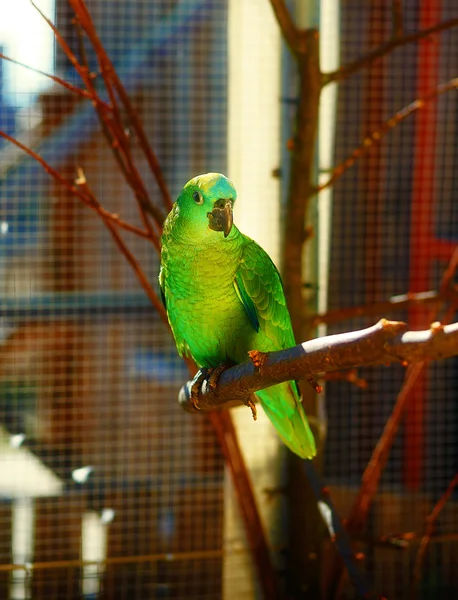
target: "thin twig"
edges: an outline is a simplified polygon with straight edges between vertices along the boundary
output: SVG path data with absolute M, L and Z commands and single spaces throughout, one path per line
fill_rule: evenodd
M 172 206 L 172 200 L 165 179 L 164 175 L 158 160 L 149 143 L 142 123 L 136 111 L 133 106 L 127 93 L 98 35 L 90 14 L 83 0 L 68 0 L 73 9 L 81 25 L 90 39 L 95 51 L 103 72 L 107 78 L 111 80 L 125 108 L 131 122 L 133 128 L 138 137 L 141 146 L 151 170 L 155 177 L 163 199 L 165 208 L 169 211 Z
M 458 268 L 458 245 L 454 252 L 443 274 L 439 289 L 439 294 L 445 298 L 450 292 L 453 288 L 452 283 L 454 276 Z M 454 299 L 456 302 L 456 295 Z
M 216 414 L 209 415 L 231 473 L 246 531 L 248 541 L 256 567 L 261 589 L 266 600 L 273 600 L 278 597 L 276 586 L 276 574 L 272 564 L 271 558 L 264 530 L 259 516 L 250 479 L 238 441 L 230 413 Z M 92 42 L 97 41 L 100 46 L 95 46 L 98 56 L 106 57 L 108 67 L 113 78 L 116 90 L 122 101 L 129 115 L 146 155 L 151 168 L 155 172 L 156 180 L 162 192 L 164 203 L 167 208 L 172 205 L 171 199 L 157 159 L 150 148 L 140 120 L 132 106 L 125 90 L 108 58 L 104 49 L 95 32 L 94 27 Z M 105 222 L 120 249 L 129 261 L 141 283 L 153 303 L 157 307 L 155 299 L 151 294 L 151 289 L 134 257 L 125 245 L 118 232 L 112 228 L 110 222 Z M 92 207 L 97 207 L 97 202 L 87 186 L 83 172 L 78 183 L 86 188 L 86 195 Z M 75 68 L 82 68 L 72 53 Z M 189 359 L 187 363 L 191 372 L 196 369 Z M 163 307 L 159 311 L 165 321 L 165 313 Z M 84 3 L 77 3 L 86 10 Z M 83 73 L 83 82 L 87 74 Z M 89 16 L 89 24 L 93 26 Z
M 151 302 L 156 309 L 163 322 L 168 326 L 168 321 L 164 306 L 152 287 L 137 260 L 125 243 L 113 222 L 106 218 L 104 214 L 100 211 L 102 207 L 91 190 L 87 182 L 86 178 L 82 169 L 78 169 L 78 177 L 76 181 L 77 186 L 84 191 L 85 195 L 89 198 L 95 208 L 100 215 L 105 225 L 111 234 L 116 244 L 131 266 L 137 278 Z
M 358 556 L 354 553 L 351 541 L 336 510 L 329 493 L 329 489 L 325 484 L 317 469 L 317 465 L 312 461 L 304 460 L 302 463 L 302 468 L 313 491 L 316 499 L 319 512 L 326 525 L 330 538 L 338 551 L 350 575 L 358 596 L 367 600 L 385 600 L 371 589 L 366 575 L 362 570 L 359 563 Z
M 155 218 L 157 226 L 161 228 L 163 220 L 163 216 L 152 203 L 131 155 L 129 140 L 125 132 L 117 99 L 110 81 L 103 70 L 103 66 L 100 64 L 102 77 L 110 100 L 113 113 L 113 119 L 107 119 L 104 112 L 95 107 L 103 133 L 123 175 L 134 193 L 138 206 L 141 219 L 145 228 L 149 233 L 151 238 L 158 238 L 148 218 L 147 212 Z M 89 73 L 89 67 L 86 56 L 82 27 L 77 16 L 74 20 L 78 36 L 84 71 Z M 98 95 L 90 79 L 86 83 L 93 94 Z
M 326 374 L 322 377 L 317 378 L 320 380 L 329 381 L 346 381 L 352 384 L 361 389 L 366 389 L 368 385 L 367 380 L 359 377 L 357 369 L 350 369 L 348 370 L 332 372 Z
M 392 12 L 393 34 L 393 39 L 401 39 L 404 34 L 404 20 L 403 15 L 402 0 L 392 0 Z
M 314 315 L 309 318 L 310 327 L 313 328 L 322 323 L 328 324 L 333 324 L 358 317 L 367 316 L 381 315 L 385 313 L 405 309 L 413 304 L 426 305 L 433 305 L 437 309 L 442 302 L 451 301 L 458 301 L 458 286 L 452 286 L 447 290 L 442 291 L 444 292 L 434 290 L 416 293 L 410 292 L 391 297 L 387 300 L 351 307 L 335 309 L 324 313 Z
M 198 397 L 198 407 L 202 412 L 224 407 L 228 403 L 234 401 L 243 402 L 251 394 L 257 391 L 284 381 L 305 379 L 317 377 L 321 374 L 364 366 L 398 363 L 405 364 L 417 363 L 410 369 L 418 369 L 418 365 L 423 365 L 423 361 L 450 357 L 458 354 L 458 323 L 443 327 L 435 322 L 427 331 L 406 331 L 407 327 L 405 323 L 383 319 L 375 325 L 362 330 L 323 337 L 308 341 L 291 348 L 267 354 L 260 370 L 249 360 L 228 369 L 222 373 L 215 388 L 211 390 L 204 383 Z M 185 409 L 191 412 L 197 412 L 190 401 L 190 381 L 180 391 L 180 402 Z M 379 443 L 386 453 L 390 445 L 381 439 Z M 372 481 L 373 475 L 367 473 L 365 481 Z M 376 462 L 380 470 L 381 461 L 377 458 Z M 408 394 L 406 388 L 402 394 Z M 363 489 L 362 495 L 367 495 Z
M 256 506 L 249 476 L 237 439 L 234 427 L 230 415 L 219 415 L 213 414 L 210 418 L 217 435 L 221 447 L 232 475 L 246 529 L 247 535 L 257 569 L 261 588 L 266 599 L 273 600 L 276 596 L 276 576 L 272 565 L 267 543 Z M 98 37 L 90 16 L 83 2 L 74 2 L 70 1 L 95 49 L 106 83 L 110 78 L 125 107 L 161 191 L 165 207 L 169 209 L 172 203 L 162 171 L 155 155 L 150 147 L 141 122 L 106 52 Z M 191 372 L 194 366 L 190 365 Z
M 451 481 L 447 489 L 438 501 L 429 515 L 426 520 L 426 528 L 425 533 L 421 540 L 419 549 L 418 549 L 413 570 L 410 594 L 411 600 L 414 600 L 417 596 L 416 591 L 421 578 L 422 569 L 428 546 L 434 533 L 436 523 L 443 509 L 450 498 L 456 486 L 458 486 L 458 472 Z
M 79 21 L 76 16 L 72 21 L 78 36 L 78 41 L 79 51 L 82 63 L 89 70 L 89 64 L 86 51 L 83 34 L 83 30 Z
M 458 268 L 458 246 L 457 246 L 451 258 L 448 266 L 443 276 L 440 286 L 440 290 L 444 295 L 450 293 L 450 291 L 454 289 L 455 286 L 452 286 L 452 282 L 455 274 Z M 448 309 L 443 318 L 444 323 L 450 322 L 453 319 L 457 309 L 458 305 L 458 299 L 454 296 Z
M 126 147 L 122 136 L 125 136 L 122 125 L 118 128 L 117 121 L 108 117 L 95 100 L 98 96 L 92 81 L 92 78 L 88 68 L 80 63 L 55 25 L 36 5 L 33 0 L 29 0 L 37 11 L 46 22 L 52 30 L 58 43 L 72 64 L 82 80 L 93 99 L 95 108 L 99 117 L 105 124 L 108 130 L 112 132 L 113 138 L 112 144 L 118 144 L 127 162 L 125 171 L 128 174 L 131 161 L 125 151 Z M 133 191 L 138 204 L 145 227 L 150 232 L 150 238 L 157 247 L 159 243 L 157 234 L 151 226 L 143 211 L 143 205 L 146 201 L 150 203 L 146 190 L 140 177 L 136 174 L 126 176 L 127 182 Z M 158 213 L 152 208 L 152 215 L 156 212 L 158 227 L 162 225 L 163 216 Z
M 254 500 L 254 493 L 249 473 L 238 443 L 236 431 L 229 411 L 220 413 L 212 413 L 208 415 L 217 435 L 223 454 L 232 472 L 233 484 L 239 498 L 239 509 L 246 525 L 248 523 L 247 532 L 248 543 L 254 559 L 254 563 L 257 569 L 258 579 L 264 600 L 274 600 L 278 599 L 277 581 L 262 522 Z
M 43 12 L 35 3 L 33 0 L 29 0 L 34 8 L 48 25 L 52 30 L 55 36 L 57 41 L 77 72 L 83 80 L 86 85 L 85 79 L 89 77 L 88 71 L 80 64 L 76 56 L 72 51 L 59 31 L 55 25 Z
M 150 198 L 132 158 L 130 143 L 125 131 L 119 105 L 111 82 L 104 68 L 104 64 L 99 60 L 100 71 L 108 94 L 113 111 L 113 119 L 108 120 L 102 111 L 97 111 L 103 132 L 127 182 L 134 192 L 143 224 L 153 238 L 157 236 L 149 220 L 147 213 L 151 214 L 155 219 L 158 226 L 161 227 L 163 222 L 163 216 L 154 206 Z M 80 42 L 85 69 L 88 70 L 81 24 L 77 15 L 75 22 Z M 96 89 L 92 87 L 94 94 Z
M 149 233 L 123 220 L 116 214 L 111 213 L 99 205 L 96 207 L 87 196 L 72 183 L 66 179 L 55 169 L 38 154 L 30 148 L 11 136 L 0 130 L 0 137 L 2 137 L 22 150 L 28 155 L 39 163 L 48 174 L 55 180 L 62 185 L 73 195 L 77 197 L 92 209 L 96 211 L 100 216 L 109 221 L 118 227 L 135 234 L 140 237 L 151 240 Z
M 361 487 L 351 510 L 348 522 L 349 531 L 360 531 L 365 523 L 372 500 L 377 490 L 381 474 L 386 463 L 387 458 L 406 406 L 410 392 L 416 380 L 425 366 L 425 362 L 417 362 L 415 360 L 424 361 L 430 358 L 427 354 L 422 356 L 414 351 L 414 355 L 407 359 L 407 363 L 417 363 L 408 369 L 403 386 L 399 395 L 392 414 L 376 447 L 369 463 L 363 475 Z M 458 265 L 458 247 L 443 274 L 440 285 L 440 289 L 448 289 Z M 437 333 L 441 334 L 443 330 L 455 325 L 437 327 Z M 435 323 L 430 330 L 434 333 Z
M 93 39 L 89 38 L 94 48 L 99 64 L 101 73 L 114 113 L 114 118 L 108 125 L 108 130 L 111 129 L 114 139 L 110 144 L 116 154 L 117 158 L 122 158 L 123 163 L 122 169 L 127 181 L 134 192 L 137 202 L 141 219 L 146 229 L 154 236 L 155 234 L 147 214 L 151 214 L 155 220 L 158 227 L 161 228 L 164 220 L 165 215 L 153 203 L 150 198 L 146 188 L 133 160 L 130 145 L 130 141 L 125 131 L 120 107 L 114 89 L 108 68 L 107 61 L 102 58 L 100 49 L 97 48 Z M 76 13 L 79 25 L 79 13 Z M 101 118 L 104 119 L 104 115 L 100 114 Z M 87 27 L 84 28 L 87 34 Z M 104 48 L 101 47 L 104 53 Z
M 285 41 L 293 55 L 297 55 L 298 51 L 298 31 L 292 19 L 290 12 L 285 3 L 284 0 L 270 0 L 271 5 Z
M 361 531 L 366 521 L 373 498 L 375 496 L 383 469 L 385 465 L 393 442 L 410 397 L 410 393 L 425 365 L 425 362 L 419 362 L 409 367 L 406 373 L 404 384 L 398 396 L 393 410 L 386 424 L 383 432 L 373 452 L 370 460 L 364 472 L 362 479 L 361 487 L 352 509 L 347 523 L 347 527 L 350 532 Z
M 324 183 L 316 187 L 316 191 L 319 192 L 333 185 L 337 179 L 341 177 L 346 170 L 353 166 L 358 159 L 366 154 L 373 145 L 380 142 L 381 138 L 406 118 L 416 111 L 424 107 L 425 104 L 435 99 L 441 95 L 447 92 L 458 88 L 458 78 L 454 78 L 448 82 L 443 84 L 432 90 L 422 98 L 417 99 L 399 111 L 392 117 L 383 123 L 381 127 L 363 140 L 362 144 L 358 147 L 341 163 L 333 169 L 331 177 Z
M 97 103 L 104 111 L 112 112 L 112 109 L 110 105 L 97 96 L 96 98 L 86 90 L 80 88 L 55 75 L 50 74 L 38 69 L 34 68 L 12 58 L 0 53 L 0 59 L 2 59 L 24 68 L 48 78 L 75 94 L 83 97 Z
M 372 502 L 377 492 L 379 483 L 395 437 L 412 396 L 411 392 L 417 380 L 426 366 L 426 362 L 430 357 L 417 355 L 420 361 L 410 365 L 407 370 L 403 385 L 399 394 L 392 412 L 385 426 L 382 434 L 373 452 L 370 460 L 364 471 L 360 488 L 351 508 L 347 522 L 347 530 L 352 535 L 360 533 L 364 528 Z M 458 264 L 458 247 L 443 274 L 439 289 L 449 289 Z M 345 576 L 345 572 L 337 555 L 329 569 L 329 580 L 335 582 L 340 585 Z M 443 327 L 433 323 L 432 330 L 437 329 L 439 334 Z M 444 327 L 453 329 L 457 324 Z M 434 311 L 430 318 L 434 318 Z M 408 362 L 415 362 L 410 359 Z
M 458 18 L 454 18 L 437 24 L 429 28 L 421 30 L 412 34 L 401 36 L 394 36 L 388 41 L 355 61 L 341 67 L 336 71 L 323 74 L 323 86 L 333 81 L 341 81 L 347 78 L 361 69 L 370 65 L 376 60 L 385 56 L 396 48 L 424 39 L 431 35 L 450 29 L 458 25 Z

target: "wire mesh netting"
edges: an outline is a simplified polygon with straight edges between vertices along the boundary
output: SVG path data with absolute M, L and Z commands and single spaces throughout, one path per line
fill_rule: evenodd
M 330 309 L 365 306 L 402 294 L 437 289 L 457 242 L 458 224 L 453 190 L 456 185 L 456 143 L 457 103 L 456 94 L 452 92 L 427 105 L 388 134 L 383 142 L 346 173 L 335 187 L 330 277 Z M 425 530 L 425 519 L 447 488 L 458 468 L 456 358 L 428 365 L 416 383 L 403 425 L 394 442 L 382 479 L 380 492 L 370 519 L 368 533 L 375 545 L 365 547 L 368 557 L 367 568 L 373 575 L 376 589 L 390 597 L 406 597 L 412 561 L 418 549 L 417 542 L 404 554 L 375 544 L 386 533 L 415 532 L 420 538 Z M 458 41 L 456 31 L 445 31 L 433 42 L 424 41 L 398 49 L 384 61 L 380 61 L 340 85 L 336 142 L 336 165 L 345 159 L 361 141 L 406 106 L 456 76 Z M 365 468 L 393 409 L 405 376 L 405 367 L 361 369 L 358 374 L 368 385 L 365 389 L 333 382 L 327 387 L 327 405 L 329 421 L 326 455 L 326 473 L 336 485 L 336 492 L 347 511 L 353 501 Z M 385 2 L 344 2 L 341 8 L 341 62 L 345 64 L 359 58 L 362 50 L 377 47 L 392 34 L 391 7 Z M 450 502 L 439 520 L 436 539 L 432 544 L 421 590 L 421 598 L 453 597 L 456 592 L 456 547 L 453 539 L 458 517 L 456 503 Z M 413 32 L 457 15 L 453 2 L 432 3 L 403 1 L 405 32 Z M 392 311 L 385 309 L 380 316 L 408 322 L 412 329 L 427 329 L 430 323 L 444 318 L 444 311 L 432 306 L 413 305 L 408 309 Z M 330 325 L 330 333 L 370 326 L 376 317 L 366 316 Z
M 2 312 L 1 407 L 2 444 L 7 455 L 2 460 L 2 563 L 42 563 L 29 571 L 1 572 L 1 598 L 98 598 L 103 578 L 103 598 L 187 597 L 218 598 L 222 574 L 221 552 L 223 460 L 208 420 L 190 418 L 176 406 L 177 385 L 189 376 L 165 327 L 160 322 L 126 261 L 121 258 L 108 231 L 93 213 L 54 183 L 33 160 L 12 153 L 10 145 L 3 143 L 1 163 L 6 174 L 2 182 L 1 291 Z M 100 2 L 89 2 L 94 22 L 155 146 L 174 196 L 190 172 L 225 171 L 226 149 L 220 142 L 226 129 L 226 6 L 199 2 Z M 77 166 L 82 168 L 96 196 L 102 198 L 106 208 L 141 226 L 132 195 L 102 135 L 92 106 L 58 85 L 26 86 L 27 71 L 4 67 L 2 115 L 10 115 L 11 130 L 28 144 L 40 142 L 37 151 L 70 180 L 75 179 Z M 75 53 L 80 57 L 79 38 L 67 2 L 41 3 Z M 67 57 L 55 47 L 52 36 L 29 39 L 29 54 L 46 44 L 51 72 L 55 52 L 56 74 L 77 85 L 78 79 Z M 157 279 L 158 257 L 142 240 L 130 235 L 129 246 L 153 282 Z M 23 31 L 28 18 L 38 20 L 28 3 L 18 3 L 15 28 L 24 10 Z M 157 189 L 142 158 L 134 158 L 152 194 Z M 89 69 L 98 70 L 93 54 L 88 53 Z M 104 558 L 108 559 L 105 567 L 88 564 Z
M 189 375 L 168 331 L 139 284 L 135 271 L 119 252 L 103 221 L 19 149 L 0 137 L 0 597 L 13 600 L 77 598 L 94 599 L 200 598 L 241 597 L 261 597 L 260 571 L 255 571 L 242 527 L 237 524 L 237 502 L 228 482 L 222 450 L 209 419 L 189 416 L 177 406 L 177 392 Z M 329 319 L 328 333 L 354 330 L 374 323 L 373 304 L 399 294 L 437 290 L 458 239 L 458 216 L 455 199 L 458 154 L 456 93 L 448 92 L 399 124 L 336 182 L 330 213 L 318 209 L 318 219 L 332 221 L 329 269 L 318 282 L 307 272 L 306 294 L 315 301 L 314 290 L 328 286 L 328 310 L 362 306 L 369 316 Z M 228 78 L 236 63 L 241 70 L 253 27 L 263 29 L 266 20 L 256 8 L 229 46 L 228 22 L 246 2 L 233 0 L 90 0 L 86 1 L 99 34 L 151 139 L 174 199 L 186 180 L 199 172 L 227 172 L 229 123 L 244 111 L 242 95 L 229 107 Z M 354 537 L 362 571 L 378 592 L 390 598 L 408 598 L 414 562 L 427 517 L 458 469 L 457 360 L 428 364 L 417 381 L 404 423 L 395 439 L 365 531 Z M 0 129 L 37 151 L 70 182 L 83 175 L 106 210 L 141 228 L 142 224 L 131 189 L 103 133 L 91 102 L 38 74 L 0 59 Z M 409 103 L 457 75 L 458 35 L 449 28 L 434 38 L 405 46 L 341 82 L 331 119 L 336 128 L 334 161 L 337 166 L 371 133 Z M 347 381 L 326 382 L 326 411 L 318 415 L 323 472 L 341 517 L 348 515 L 371 455 L 391 414 L 405 377 L 405 366 L 360 368 L 359 387 Z M 315 503 L 304 485 L 289 481 L 275 441 L 259 438 L 262 425 L 239 436 L 247 459 L 261 457 L 251 472 L 263 517 L 274 505 L 275 519 L 265 519 L 281 589 L 292 598 L 316 598 L 325 584 L 331 553 L 311 541 L 313 526 L 301 505 L 290 506 L 288 526 L 284 508 L 298 485 L 301 501 Z M 266 188 L 245 186 L 264 198 L 264 210 L 241 208 L 241 215 L 278 247 L 280 203 L 275 186 L 286 192 L 297 102 L 297 73 L 292 60 L 283 58 L 281 77 L 266 57 L 262 65 L 240 75 L 240 81 L 261 88 L 263 80 L 278 79 L 274 102 L 260 96 L 238 132 L 256 159 L 265 145 L 274 145 Z M 0 3 L 0 52 L 81 87 L 79 77 L 47 26 L 25 0 L 18 0 L 6 9 Z M 307 4 L 309 26 L 320 9 L 334 11 L 339 20 L 341 64 L 347 64 L 391 37 L 396 2 L 350 0 Z M 414 598 L 453 598 L 458 593 L 456 542 L 457 521 L 456 490 L 438 518 Z M 42 0 L 39 4 L 92 75 L 96 90 L 103 89 L 97 62 L 67 0 Z M 458 16 L 454 0 L 404 0 L 404 31 L 415 31 Z M 424 329 L 445 314 L 431 305 L 413 304 L 401 311 L 384 310 L 378 316 L 406 320 L 413 329 Z M 157 281 L 158 253 L 140 237 L 125 231 L 121 234 L 150 282 Z M 126 124 L 133 160 L 152 198 L 161 196 L 133 128 Z M 254 117 L 270 102 L 283 117 L 281 134 L 268 119 L 255 131 Z M 356 597 L 352 584 L 343 582 L 335 597 Z M 298 21 L 306 3 L 287 2 Z M 266 209 L 269 193 L 275 196 L 275 209 Z M 227 564 L 229 554 L 236 555 L 235 569 Z M 322 582 L 311 589 L 312 577 Z

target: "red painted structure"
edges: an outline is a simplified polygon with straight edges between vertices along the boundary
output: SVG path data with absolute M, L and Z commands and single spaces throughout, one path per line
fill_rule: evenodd
M 414 161 L 411 206 L 409 291 L 418 292 L 431 289 L 431 272 L 434 261 L 449 261 L 456 247 L 454 243 L 439 239 L 435 236 L 436 176 L 435 159 L 436 145 L 437 102 L 428 102 L 417 114 L 414 147 Z M 419 489 L 422 481 L 425 445 L 425 409 L 428 387 L 428 372 L 426 368 L 418 378 L 413 390 L 405 421 L 404 480 L 407 487 L 411 490 Z M 417 62 L 417 98 L 423 97 L 431 90 L 438 86 L 439 45 L 436 40 L 428 38 L 418 43 Z M 418 29 L 429 28 L 441 20 L 441 0 L 421 0 Z M 412 306 L 409 310 L 409 324 L 412 329 L 427 329 L 433 316 L 429 310 L 419 306 Z

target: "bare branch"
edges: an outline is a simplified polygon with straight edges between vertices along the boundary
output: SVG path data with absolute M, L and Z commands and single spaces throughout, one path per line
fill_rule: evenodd
M 407 327 L 405 323 L 383 319 L 375 325 L 363 330 L 324 337 L 308 341 L 288 349 L 267 354 L 262 369 L 256 369 L 252 362 L 248 360 L 223 372 L 214 391 L 210 391 L 204 382 L 198 401 L 199 409 L 205 411 L 223 407 L 229 402 L 237 401 L 242 404 L 254 392 L 285 381 L 312 378 L 324 373 L 365 366 L 396 363 L 408 364 L 448 357 L 458 354 L 458 323 L 445 326 L 435 323 L 426 331 L 406 331 Z M 182 406 L 190 412 L 196 412 L 190 400 L 190 381 L 181 389 L 179 400 Z
M 256 504 L 250 478 L 237 438 L 230 413 L 210 413 L 209 418 L 214 428 L 224 456 L 232 476 L 242 517 L 243 517 L 247 538 L 259 579 L 261 589 L 266 600 L 272 600 L 278 597 L 276 586 L 276 575 L 272 562 L 265 534 Z M 129 116 L 161 190 L 165 207 L 170 207 L 172 203 L 160 166 L 148 143 L 142 124 L 99 39 L 84 2 L 70 2 L 75 9 L 79 23 L 83 26 L 95 49 L 98 59 L 103 62 L 102 72 L 105 77 L 108 92 L 112 91 L 112 84 L 123 103 Z M 134 256 L 127 247 L 119 233 L 112 224 L 114 219 L 109 219 L 89 188 L 82 171 L 78 179 L 78 184 L 82 189 L 75 188 L 32 151 L 24 147 L 25 151 L 38 160 L 42 166 L 73 193 L 79 197 L 100 214 L 119 248 L 131 265 L 152 303 L 157 308 L 163 319 L 167 321 L 163 307 L 158 304 L 157 296 L 145 276 Z M 53 29 L 57 40 L 68 49 L 67 55 L 84 81 L 89 92 L 95 95 L 88 71 L 80 64 L 54 26 L 47 18 L 42 15 Z M 119 133 L 116 129 L 116 121 L 106 120 L 102 110 L 98 115 L 103 116 L 108 132 L 113 135 L 113 141 L 117 142 Z M 191 360 L 186 360 L 191 373 L 196 369 Z M 115 100 L 114 105 L 117 109 L 115 96 L 111 93 L 111 98 Z
M 368 386 L 367 380 L 359 377 L 357 369 L 349 369 L 349 370 L 330 372 L 319 378 L 326 381 L 346 381 L 352 384 L 361 389 L 366 389 Z
M 253 562 L 256 567 L 260 585 L 265 600 L 276 600 L 278 596 L 277 584 L 275 570 L 273 566 L 264 528 L 254 498 L 254 493 L 249 473 L 239 446 L 236 432 L 229 412 L 215 412 L 208 415 L 217 435 L 223 454 L 232 473 L 234 487 L 238 495 L 240 512 L 245 522 L 248 542 L 253 556 Z
M 458 472 L 451 481 L 447 489 L 436 504 L 426 520 L 426 530 L 424 535 L 421 540 L 414 566 L 410 594 L 411 600 L 417 597 L 416 590 L 421 578 L 421 573 L 426 552 L 434 532 L 436 522 L 447 502 L 450 498 L 456 486 L 458 486 Z
M 406 118 L 416 111 L 424 107 L 425 104 L 435 99 L 441 95 L 447 92 L 458 88 L 458 78 L 454 78 L 448 82 L 443 84 L 432 90 L 422 98 L 417 99 L 401 110 L 388 120 L 384 122 L 380 128 L 365 138 L 361 145 L 354 150 L 343 162 L 333 169 L 331 176 L 328 181 L 317 187 L 315 191 L 319 192 L 333 185 L 337 179 L 359 159 L 367 153 L 373 145 L 380 142 L 381 138 Z
M 298 31 L 292 19 L 290 12 L 285 3 L 284 0 L 270 0 L 272 8 L 275 14 L 276 19 L 280 27 L 284 39 L 293 55 L 298 55 Z
M 454 18 L 437 24 L 431 27 L 412 34 L 401 36 L 396 35 L 386 42 L 355 61 L 341 67 L 337 70 L 333 72 L 323 74 L 323 86 L 333 81 L 341 81 L 347 78 L 361 69 L 371 64 L 376 60 L 385 56 L 396 48 L 424 39 L 431 35 L 450 29 L 458 25 L 458 18 Z
M 382 472 L 395 436 L 408 403 L 411 391 L 417 379 L 426 365 L 425 360 L 430 357 L 417 353 L 414 348 L 414 354 L 407 362 L 415 362 L 417 356 L 419 362 L 409 366 L 403 385 L 397 399 L 395 406 L 363 475 L 360 489 L 351 509 L 347 524 L 349 531 L 361 531 L 367 518 L 372 501 L 376 493 Z M 440 284 L 440 290 L 445 290 L 449 288 L 458 264 L 458 246 L 450 260 L 443 274 Z M 444 328 L 437 323 L 433 323 L 430 330 L 434 338 L 436 333 L 442 334 Z M 454 324 L 446 327 L 454 328 Z
M 377 491 L 379 482 L 392 445 L 411 395 L 412 390 L 426 363 L 418 362 L 408 367 L 402 388 L 397 397 L 394 408 L 385 426 L 382 434 L 365 469 L 358 494 L 353 504 L 347 523 L 347 528 L 350 533 L 359 533 L 363 529 L 374 497 Z
M 152 239 L 156 238 L 157 244 L 157 236 L 144 212 L 144 208 L 147 204 L 159 227 L 163 224 L 163 216 L 153 205 L 133 163 L 131 158 L 127 139 L 117 110 L 116 102 L 113 103 L 112 108 L 115 113 L 115 119 L 109 118 L 96 101 L 98 95 L 93 84 L 92 77 L 87 67 L 81 64 L 53 22 L 30 0 L 31 3 L 52 30 L 57 41 L 81 78 L 92 98 L 99 118 L 102 122 L 102 129 L 107 130 L 112 136 L 111 148 L 115 148 L 114 153 L 117 160 L 122 156 L 124 163 L 123 173 L 135 196 L 143 222 Z M 106 88 L 112 103 L 114 99 L 110 91 L 109 84 Z M 104 76 L 105 84 L 107 78 Z
M 0 59 L 2 59 L 44 76 L 50 79 L 75 94 L 83 97 L 97 103 L 104 111 L 112 112 L 112 107 L 97 96 L 96 98 L 86 90 L 79 88 L 59 77 L 29 66 L 12 58 L 0 53 Z
M 378 486 L 394 440 L 405 412 L 412 397 L 412 391 L 416 382 L 421 375 L 427 363 L 423 361 L 408 366 L 401 390 L 397 397 L 393 410 L 385 426 L 381 436 L 364 471 L 360 488 L 351 508 L 347 522 L 347 530 L 352 535 L 360 533 L 363 529 L 367 519 L 372 502 L 377 492 Z M 458 264 L 458 246 L 450 260 L 441 280 L 439 289 L 443 290 L 449 288 Z M 341 581 L 345 576 L 341 563 L 336 556 L 329 569 L 329 576 L 331 581 Z M 430 329 L 439 331 L 442 329 L 436 322 Z M 446 326 L 455 328 L 457 324 Z
M 149 233 L 123 220 L 116 214 L 111 213 L 99 205 L 95 206 L 88 196 L 80 190 L 71 182 L 64 178 L 59 172 L 46 162 L 43 158 L 30 148 L 11 136 L 0 130 L 0 136 L 7 140 L 22 150 L 32 158 L 37 161 L 50 176 L 69 191 L 73 195 L 79 199 L 105 219 L 111 222 L 118 227 L 151 241 Z
M 458 286 L 453 286 L 448 290 L 443 292 L 434 290 L 416 293 L 409 292 L 392 297 L 386 300 L 353 307 L 336 309 L 323 313 L 312 316 L 309 320 L 311 329 L 322 323 L 332 324 L 358 317 L 380 315 L 392 311 L 404 309 L 414 304 L 424 305 L 438 307 L 441 302 L 450 301 L 454 303 L 458 303 Z
M 392 0 L 392 12 L 393 34 L 393 38 L 398 39 L 402 38 L 404 33 L 404 23 L 403 15 L 402 0 Z
M 101 216 L 102 220 L 112 236 L 116 244 L 131 266 L 139 282 L 143 288 L 152 304 L 156 309 L 163 322 L 168 326 L 168 321 L 164 306 L 149 282 L 139 263 L 133 254 L 127 246 L 113 222 L 106 218 L 104 214 L 100 212 L 101 206 L 89 186 L 85 176 L 83 170 L 79 168 L 78 176 L 76 183 L 84 192 L 86 196 L 90 199 L 94 207 Z
M 106 114 L 96 106 L 95 107 L 103 133 L 123 175 L 135 195 L 143 224 L 152 238 L 158 238 L 148 218 L 147 213 L 151 214 L 155 220 L 158 227 L 161 228 L 164 218 L 160 211 L 154 206 L 150 198 L 132 158 L 129 139 L 125 131 L 118 103 L 111 84 L 101 64 L 102 77 L 111 103 L 113 114 L 113 119 L 107 119 Z M 74 21 L 76 28 L 84 68 L 87 73 L 89 70 L 84 43 L 83 31 L 77 17 Z M 90 80 L 86 84 L 94 95 L 98 95 Z
M 163 172 L 158 160 L 149 143 L 142 122 L 134 108 L 126 91 L 98 35 L 90 14 L 84 0 L 68 0 L 71 5 L 80 24 L 86 33 L 92 44 L 101 68 L 108 92 L 111 86 L 106 82 L 111 82 L 119 96 L 129 116 L 132 126 L 136 133 L 150 168 L 155 177 L 163 199 L 165 208 L 169 211 L 172 206 L 172 200 L 165 179 Z

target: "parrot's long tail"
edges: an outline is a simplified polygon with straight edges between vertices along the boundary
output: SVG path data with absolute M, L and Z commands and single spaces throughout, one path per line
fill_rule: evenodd
M 296 382 L 285 382 L 257 392 L 256 395 L 260 400 L 263 408 L 284 443 L 293 452 L 302 458 L 309 459 L 314 457 L 316 453 L 316 448 L 314 438 L 301 403 Z

